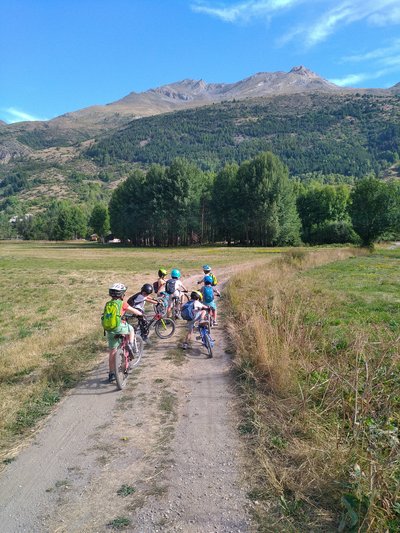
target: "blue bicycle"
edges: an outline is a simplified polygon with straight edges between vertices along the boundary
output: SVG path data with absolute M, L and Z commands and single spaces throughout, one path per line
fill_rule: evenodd
M 208 354 L 208 358 L 213 358 L 213 353 L 214 341 L 211 336 L 211 316 L 207 312 L 205 319 L 199 322 L 198 327 L 201 343 L 206 347 Z

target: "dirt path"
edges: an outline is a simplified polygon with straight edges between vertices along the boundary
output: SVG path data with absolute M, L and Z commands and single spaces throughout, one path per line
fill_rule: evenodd
M 36 436 L 34 440 L 0 476 L 0 516 L 1 532 L 105 532 L 118 526 L 127 531 L 138 532 L 174 531 L 193 532 L 248 532 L 253 530 L 247 510 L 246 488 L 243 484 L 243 452 L 237 431 L 233 386 L 229 374 L 229 359 L 225 352 L 224 332 L 221 327 L 213 330 L 216 342 L 215 358 L 209 360 L 197 340 L 189 353 L 177 349 L 177 341 L 184 333 L 182 323 L 172 340 L 157 341 L 154 334 L 137 372 L 131 376 L 126 390 L 118 393 L 114 386 L 104 382 L 106 362 L 96 368 L 86 380 L 66 397 Z

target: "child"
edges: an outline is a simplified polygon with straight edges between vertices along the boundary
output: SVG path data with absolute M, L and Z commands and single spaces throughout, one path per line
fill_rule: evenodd
M 167 275 L 167 271 L 164 269 L 159 269 L 158 272 L 158 280 L 153 283 L 153 287 L 155 294 L 159 295 L 164 289 L 166 283 L 165 276 Z
M 211 265 L 210 267 L 207 263 L 206 265 L 203 265 L 202 269 L 203 267 L 204 276 L 211 276 L 212 280 L 212 286 L 216 286 L 218 282 L 216 277 L 211 271 Z M 196 283 L 201 284 L 204 282 L 204 278 L 203 278 Z
M 213 326 L 217 326 L 217 309 L 214 297 L 214 293 L 220 298 L 220 294 L 219 290 L 212 286 L 213 280 L 210 275 L 206 275 L 203 279 L 204 284 L 200 291 L 202 294 L 204 303 L 210 307 L 210 313 L 212 317 L 213 321 Z
M 159 301 L 149 296 L 153 291 L 152 285 L 148 283 L 144 284 L 139 292 L 133 295 L 128 299 L 128 304 L 133 308 L 133 314 L 139 318 L 139 324 L 142 338 L 145 342 L 147 340 L 148 334 L 149 329 L 147 320 L 144 314 L 145 301 L 152 303 L 156 305 Z
M 183 343 L 182 348 L 186 350 L 189 346 L 189 342 L 191 338 L 195 324 L 200 321 L 205 319 L 205 313 L 209 308 L 209 307 L 201 303 L 202 297 L 201 292 L 197 291 L 192 291 L 190 295 L 190 301 L 183 306 L 182 311 L 182 318 L 187 321 L 187 334 Z
M 169 295 L 169 299 L 167 313 L 167 317 L 171 316 L 172 309 L 175 299 L 179 299 L 179 305 L 181 302 L 182 292 L 188 292 L 184 285 L 180 280 L 181 274 L 178 269 L 173 269 L 171 272 L 171 278 L 166 281 L 165 292 Z
M 102 320 L 103 326 L 106 331 L 109 351 L 109 372 L 108 379 L 109 383 L 115 380 L 115 375 L 114 371 L 115 363 L 115 356 L 119 341 L 114 335 L 122 334 L 129 338 L 128 343 L 128 349 L 132 357 L 134 356 L 133 343 L 135 334 L 133 327 L 124 320 L 121 319 L 125 312 L 136 314 L 136 311 L 128 303 L 123 301 L 127 288 L 123 283 L 114 283 L 109 289 L 109 295 L 111 296 L 112 300 L 106 304 L 106 309 L 110 303 L 115 301 L 117 303 L 119 315 L 119 325 L 112 329 L 106 329 L 107 327 L 105 314 L 103 314 Z

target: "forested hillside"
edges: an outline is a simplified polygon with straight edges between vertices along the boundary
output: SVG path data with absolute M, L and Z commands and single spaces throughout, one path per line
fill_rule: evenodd
M 269 150 L 278 155 L 287 166 L 292 176 L 311 172 L 336 173 L 361 177 L 370 172 L 379 173 L 399 159 L 400 147 L 400 96 L 302 94 L 281 96 L 243 101 L 233 101 L 211 106 L 150 117 L 131 122 L 127 127 L 99 141 L 89 148 L 86 154 L 97 162 L 106 166 L 121 160 L 147 165 L 152 163 L 169 164 L 177 157 L 186 157 L 198 164 L 201 168 L 214 170 L 231 161 L 241 162 L 254 156 L 261 151 Z

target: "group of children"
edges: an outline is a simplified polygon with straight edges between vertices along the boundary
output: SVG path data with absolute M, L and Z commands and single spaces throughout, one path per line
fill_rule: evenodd
M 144 312 L 146 302 L 163 307 L 167 316 L 171 316 L 174 299 L 178 299 L 182 305 L 183 294 L 189 292 L 180 280 L 181 274 L 178 269 L 172 269 L 170 278 L 166 279 L 167 271 L 161 267 L 158 271 L 158 279 L 153 284 L 145 283 L 139 292 L 133 295 L 125 303 L 124 299 L 127 289 L 123 283 L 115 283 L 108 289 L 111 300 L 106 304 L 102 318 L 103 327 L 107 337 L 109 352 L 109 383 L 115 380 L 114 368 L 115 364 L 115 356 L 119 341 L 114 337 L 118 334 L 128 336 L 128 349 L 133 357 L 135 356 L 133 344 L 134 336 L 134 328 L 121 318 L 127 313 L 138 317 L 142 340 L 147 341 L 148 325 Z M 206 312 L 210 312 L 215 327 L 217 323 L 217 308 L 214 296 L 221 296 L 216 286 L 218 282 L 209 265 L 202 265 L 204 277 L 196 283 L 203 286 L 199 290 L 195 290 L 190 293 L 190 299 L 182 308 L 181 316 L 187 323 L 187 334 L 182 347 L 187 350 L 195 325 L 200 321 L 204 319 Z M 153 291 L 156 296 L 152 297 Z

